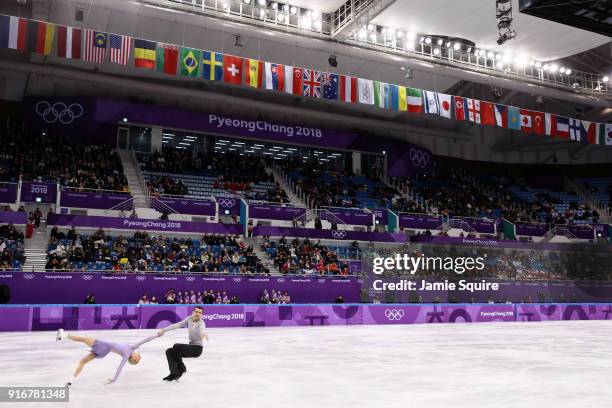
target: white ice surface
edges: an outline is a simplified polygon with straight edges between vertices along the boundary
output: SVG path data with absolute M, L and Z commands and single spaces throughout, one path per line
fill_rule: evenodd
M 187 332 L 178 329 L 141 347 L 142 361 L 138 366 L 126 365 L 117 383 L 104 386 L 103 381 L 114 374 L 119 358 L 115 353 L 88 364 L 71 390 L 69 404 L 0 403 L 0 407 L 75 407 L 94 408 L 127 407 L 209 408 L 260 407 L 264 408 L 323 407 L 442 407 L 446 408 L 477 407 L 612 407 L 612 321 L 577 321 L 573 322 L 414 325 L 400 326 L 353 326 L 222 329 L 209 329 L 211 340 L 205 347 L 203 357 L 185 360 L 188 372 L 178 383 L 163 383 L 161 378 L 168 374 L 164 350 L 175 342 L 186 342 Z M 56 342 L 52 332 L 0 333 L 0 386 L 62 386 L 70 376 L 79 359 L 87 353 L 87 346 L 69 341 Z M 149 335 L 154 331 L 91 331 L 78 334 L 110 340 L 132 342 Z

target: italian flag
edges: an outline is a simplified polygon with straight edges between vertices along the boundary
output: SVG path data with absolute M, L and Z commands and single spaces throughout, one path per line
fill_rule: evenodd
M 411 88 L 407 88 L 407 108 L 408 112 L 417 113 L 422 113 L 423 108 L 422 99 L 422 91 L 419 89 Z

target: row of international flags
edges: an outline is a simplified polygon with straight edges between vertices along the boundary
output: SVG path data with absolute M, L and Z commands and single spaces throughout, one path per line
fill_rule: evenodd
M 82 29 L 11 16 L 0 15 L 0 48 L 7 48 L 44 55 L 52 55 L 54 38 L 57 38 L 56 55 L 61 58 L 78 59 L 97 64 L 105 63 L 107 58 L 110 63 L 128 66 L 133 49 L 133 65 L 138 68 L 152 70 L 171 75 L 196 78 L 283 92 L 293 95 L 371 105 L 390 110 L 432 114 L 445 118 L 511 129 L 533 134 L 603 145 L 612 145 L 612 124 L 597 123 L 468 98 L 460 97 L 351 76 L 320 71 L 169 44 L 87 29 Z

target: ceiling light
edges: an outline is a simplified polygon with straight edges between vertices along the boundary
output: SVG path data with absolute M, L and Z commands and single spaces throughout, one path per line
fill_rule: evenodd
M 406 36 L 408 40 L 412 40 L 416 39 L 416 33 L 411 31 L 409 31 L 406 35 Z
M 437 42 L 438 45 L 442 45 L 443 44 L 443 40 L 442 39 L 438 39 Z
M 245 4 L 250 4 L 250 1 L 252 0 L 243 0 Z
M 542 68 L 544 71 L 548 71 L 549 70 L 549 66 L 548 64 L 544 64 Z
M 271 7 L 273 10 L 277 10 L 278 6 L 278 3 L 274 2 L 272 4 L 271 2 Z
M 541 62 L 537 61 L 539 62 L 535 62 L 535 66 L 536 68 L 540 68 L 542 66 Z
M 565 75 L 570 75 L 572 72 L 572 70 L 568 68 L 565 73 L 567 74 Z
M 402 38 L 404 34 L 402 31 L 397 31 L 396 36 L 398 38 Z
M 450 48 L 451 44 L 451 42 L 447 42 L 446 45 L 447 48 Z
M 487 53 L 487 57 L 491 59 L 494 58 L 494 53 L 490 51 Z
M 368 24 L 367 27 L 368 30 L 371 31 L 375 28 L 374 27 L 373 24 Z
M 289 10 L 289 5 L 285 4 L 286 5 L 283 5 L 282 9 L 284 12 L 288 12 Z
M 561 74 L 565 73 L 566 70 L 565 67 L 561 67 L 559 70 L 559 71 Z
M 504 66 L 504 65 L 503 61 L 498 61 L 496 65 L 498 69 L 502 69 Z
M 486 52 L 486 51 L 481 49 L 481 50 L 478 51 L 478 55 L 482 57 L 483 56 L 485 56 Z
M 278 21 L 281 23 L 283 23 L 285 19 L 285 18 L 284 14 L 279 14 L 277 17 Z
M 556 73 L 558 69 L 559 68 L 557 64 L 554 63 L 550 65 L 550 72 L 552 73 Z
M 265 6 L 266 4 L 266 0 L 258 0 L 258 4 L 261 6 Z
M 431 44 L 432 41 L 430 37 L 428 37 L 425 39 L 425 43 L 427 44 Z
M 439 55 L 440 54 L 440 50 L 439 48 L 435 48 L 433 51 L 434 56 L 435 55 Z
M 293 15 L 295 15 L 297 12 L 297 8 L 294 6 L 293 5 L 290 9 L 290 13 Z
M 609 81 L 609 77 L 608 76 L 604 76 L 602 79 L 603 82 L 607 83 Z
M 534 66 L 535 65 L 535 61 L 531 60 L 530 59 L 529 64 L 530 66 Z

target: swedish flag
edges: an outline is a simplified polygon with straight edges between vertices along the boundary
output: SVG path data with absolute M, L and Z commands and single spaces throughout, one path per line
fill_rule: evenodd
M 203 57 L 202 61 L 203 69 L 203 78 L 208 80 L 215 81 L 223 81 L 223 54 L 207 51 L 203 51 Z

